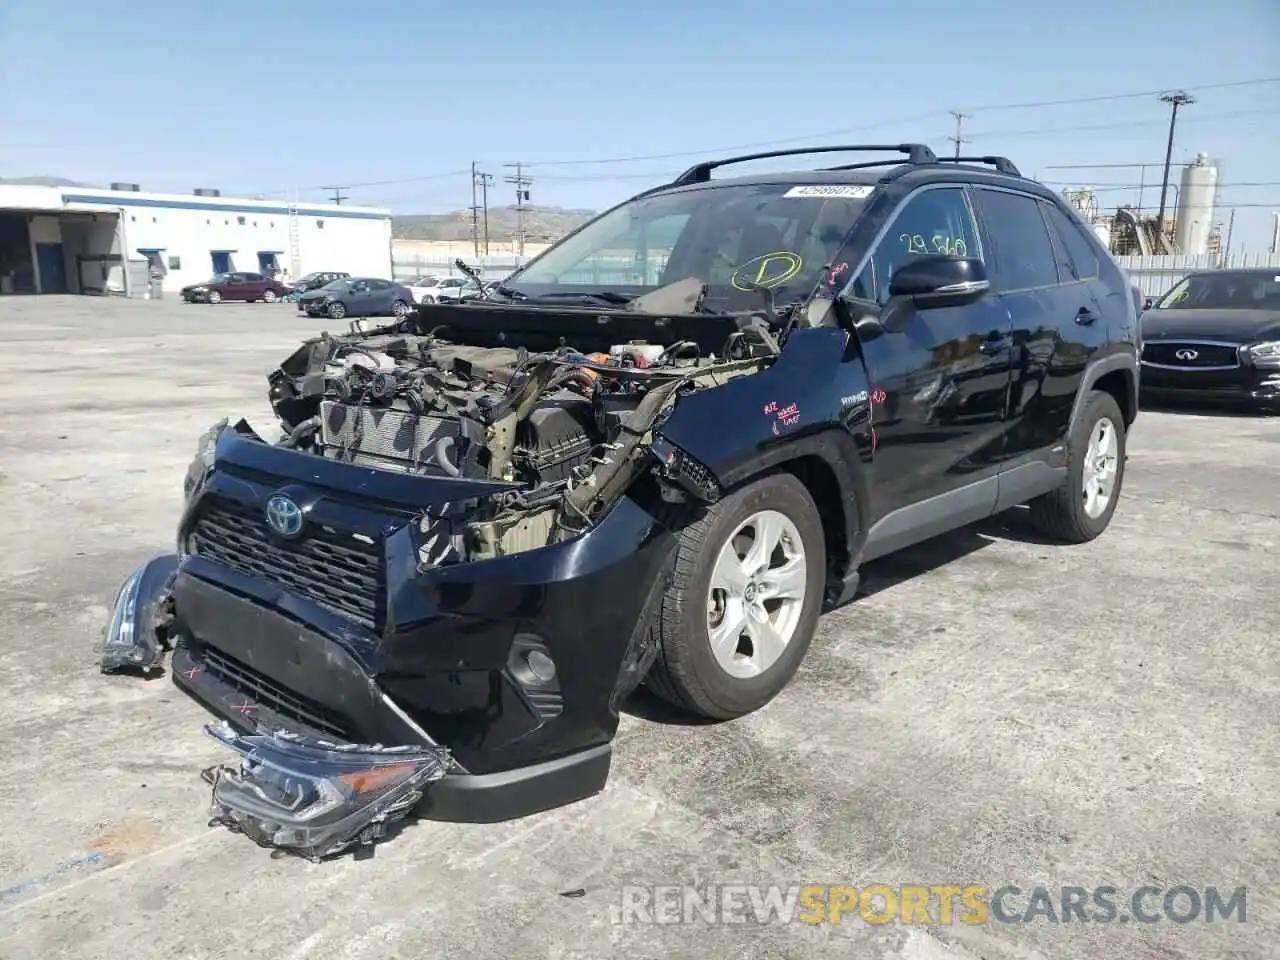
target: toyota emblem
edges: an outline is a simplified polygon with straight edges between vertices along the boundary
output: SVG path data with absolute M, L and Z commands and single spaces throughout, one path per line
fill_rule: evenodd
M 304 522 L 303 510 L 287 495 L 277 493 L 268 499 L 265 512 L 267 525 L 278 534 L 287 538 L 295 538 L 301 533 Z
M 1187 361 L 1195 360 L 1198 356 L 1198 351 L 1191 349 L 1181 349 L 1175 352 L 1176 359 Z

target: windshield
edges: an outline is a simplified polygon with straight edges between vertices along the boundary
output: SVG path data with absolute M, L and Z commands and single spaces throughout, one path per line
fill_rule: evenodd
M 206 281 L 208 283 L 214 284 L 227 282 L 230 278 L 230 274 L 224 273 L 215 273 L 210 280 Z
M 799 186 L 785 183 L 715 186 L 639 198 L 614 209 L 546 251 L 503 285 L 531 297 L 607 291 L 637 295 L 693 276 L 708 284 L 706 304 L 718 309 L 737 309 L 759 304 L 760 295 L 751 288 L 755 283 L 773 290 L 779 305 L 807 296 L 838 249 L 873 190 L 871 186 L 844 184 Z
M 319 289 L 330 290 L 341 290 L 346 288 L 351 281 L 344 279 L 336 279 L 325 284 Z
M 1280 310 L 1280 272 L 1242 273 L 1222 272 L 1191 275 L 1183 279 L 1156 304 L 1158 309 L 1221 309 Z

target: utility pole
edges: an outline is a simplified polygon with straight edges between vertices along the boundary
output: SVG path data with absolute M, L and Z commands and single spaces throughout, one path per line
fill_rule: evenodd
M 483 243 L 485 255 L 490 254 L 489 243 L 488 203 L 487 199 L 488 189 L 494 179 L 492 175 L 478 170 L 473 162 L 472 172 L 473 180 L 473 224 L 477 208 L 475 206 L 475 186 L 479 186 L 481 190 L 481 208 L 483 212 Z M 478 255 L 478 243 L 477 245 L 477 257 Z
M 1159 205 L 1155 228 L 1157 244 L 1164 244 L 1163 225 L 1169 181 L 1169 177 L 1177 116 L 1179 107 L 1195 103 L 1194 98 L 1183 91 L 1175 91 L 1161 95 L 1160 100 L 1171 105 L 1171 114 Z
M 955 135 L 949 138 L 955 145 L 954 154 L 954 158 L 958 160 L 961 154 L 961 147 L 962 143 L 966 143 L 970 141 L 962 136 L 963 122 L 972 116 L 958 111 L 949 111 L 955 120 Z
M 513 184 L 516 189 L 517 227 L 517 256 L 523 257 L 525 249 L 525 227 L 524 223 L 525 209 L 525 203 L 530 200 L 530 192 L 528 188 L 532 185 L 532 179 L 524 175 L 523 170 L 526 165 L 520 162 L 505 164 L 506 167 L 515 169 L 515 174 L 504 178 L 505 182 Z
M 332 201 L 339 206 L 343 200 L 348 198 L 348 195 L 342 192 L 344 188 L 339 186 L 330 186 L 322 188 L 333 192 Z
M 473 161 L 471 165 L 471 177 L 472 203 L 469 209 L 472 229 L 473 245 L 473 253 L 475 257 L 479 258 L 479 224 L 477 198 L 478 175 L 477 162 Z

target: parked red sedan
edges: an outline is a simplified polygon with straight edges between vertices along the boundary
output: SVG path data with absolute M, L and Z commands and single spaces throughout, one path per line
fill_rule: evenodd
M 257 273 L 233 272 L 222 274 L 217 274 L 208 281 L 182 288 L 180 295 L 184 302 L 200 302 L 217 303 L 223 301 L 239 301 L 252 303 L 261 300 L 268 303 L 274 303 L 284 298 L 290 291 L 291 287 Z

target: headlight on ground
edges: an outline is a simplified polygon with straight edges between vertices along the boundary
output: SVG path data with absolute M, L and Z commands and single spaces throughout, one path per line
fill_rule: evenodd
M 1280 341 L 1269 341 L 1247 345 L 1246 349 L 1253 364 L 1257 366 L 1280 366 Z
M 371 854 L 372 845 L 385 834 L 386 826 L 404 817 L 433 782 L 445 776 L 451 759 L 444 749 L 421 746 L 388 747 L 330 743 L 287 733 L 241 735 L 224 722 L 204 728 L 215 740 L 240 755 L 239 767 L 218 765 L 205 771 L 205 778 L 213 786 L 212 818 L 264 846 L 280 848 L 316 861 L 356 846 Z

